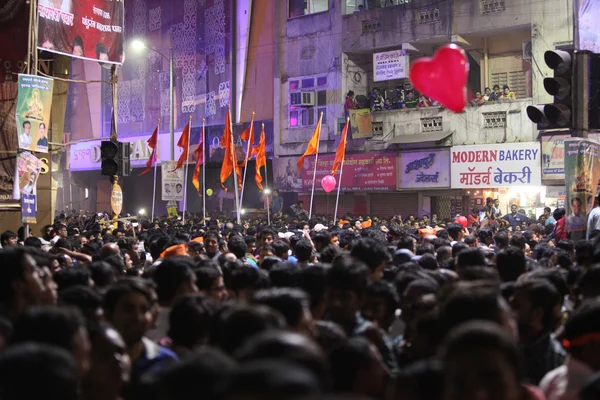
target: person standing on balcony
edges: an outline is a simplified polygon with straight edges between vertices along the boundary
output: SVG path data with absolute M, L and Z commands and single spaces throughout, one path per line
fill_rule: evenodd
M 374 88 L 373 93 L 371 100 L 371 110 L 374 111 L 382 111 L 384 108 L 384 99 L 379 90 Z
M 345 116 L 347 119 L 350 115 L 350 110 L 355 109 L 356 109 L 356 105 L 354 101 L 354 93 L 351 89 L 347 94 L 345 101 L 344 108 L 345 112 Z
M 516 97 L 515 93 L 511 91 L 508 85 L 504 85 L 503 88 L 503 92 L 500 98 L 506 100 L 515 100 L 516 98 Z
M 417 108 L 419 101 L 415 96 L 413 91 L 409 91 L 405 100 L 404 104 L 406 108 L 411 109 Z
M 488 87 L 487 86 L 484 90 L 484 94 L 483 98 L 486 102 L 490 100 L 490 97 L 492 93 L 490 88 Z
M 502 94 L 500 91 L 499 85 L 494 85 L 493 87 L 493 91 L 489 96 L 489 100 L 487 101 L 498 101 L 502 95 Z

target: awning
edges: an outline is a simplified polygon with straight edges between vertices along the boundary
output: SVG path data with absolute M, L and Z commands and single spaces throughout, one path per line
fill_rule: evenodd
M 453 132 L 435 132 L 433 133 L 420 134 L 412 135 L 402 135 L 393 137 L 388 143 L 393 144 L 409 144 L 429 142 L 437 142 L 442 141 L 453 134 Z

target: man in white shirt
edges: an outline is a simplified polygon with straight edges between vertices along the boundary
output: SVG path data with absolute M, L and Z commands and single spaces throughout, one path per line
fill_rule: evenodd
M 22 148 L 27 148 L 32 145 L 31 144 L 32 140 L 30 135 L 31 123 L 28 121 L 24 121 L 22 127 L 23 127 L 23 131 L 19 136 L 19 147 Z
M 589 240 L 591 232 L 595 230 L 600 230 L 600 194 L 597 197 L 597 205 L 590 213 L 588 217 L 586 236 L 586 240 Z

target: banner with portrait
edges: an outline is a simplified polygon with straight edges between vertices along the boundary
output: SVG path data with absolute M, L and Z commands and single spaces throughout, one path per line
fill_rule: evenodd
M 48 130 L 52 103 L 53 87 L 54 81 L 51 79 L 34 75 L 19 74 L 18 79 L 18 90 L 16 110 L 16 119 L 18 139 L 18 147 L 23 150 L 48 153 Z
M 124 16 L 124 0 L 39 0 L 38 9 L 38 49 L 89 60 L 98 60 L 105 63 L 123 64 Z
M 592 210 L 598 187 L 598 183 L 600 176 L 600 142 L 588 139 L 574 138 L 568 138 L 564 140 L 564 166 L 567 200 L 566 211 L 567 215 L 566 228 L 571 240 L 576 240 L 585 239 L 585 235 L 587 227 L 587 218 L 590 211 Z
M 37 192 L 37 182 L 43 167 L 43 162 L 39 159 L 29 152 L 22 152 L 17 155 L 17 164 L 15 180 L 16 184 L 14 185 L 13 196 L 14 200 L 20 200 L 22 195 L 31 195 L 35 196 Z
M 183 201 L 184 197 L 184 168 L 176 169 L 177 165 L 177 161 L 163 161 L 161 164 L 161 183 L 162 201 Z
M 365 109 L 350 110 L 350 122 L 352 134 L 352 139 L 367 138 L 373 137 L 372 126 L 371 112 L 369 108 Z

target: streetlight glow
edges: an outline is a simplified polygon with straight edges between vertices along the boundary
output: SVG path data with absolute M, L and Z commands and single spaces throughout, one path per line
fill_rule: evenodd
M 138 213 L 140 215 L 144 215 L 146 214 L 146 210 L 143 208 L 139 210 Z
M 138 39 L 134 39 L 131 43 L 131 45 L 135 51 L 140 51 L 146 48 L 146 46 L 144 42 L 142 40 Z
M 271 194 L 271 190 L 267 188 L 264 190 L 264 194 L 266 195 L 270 195 Z

